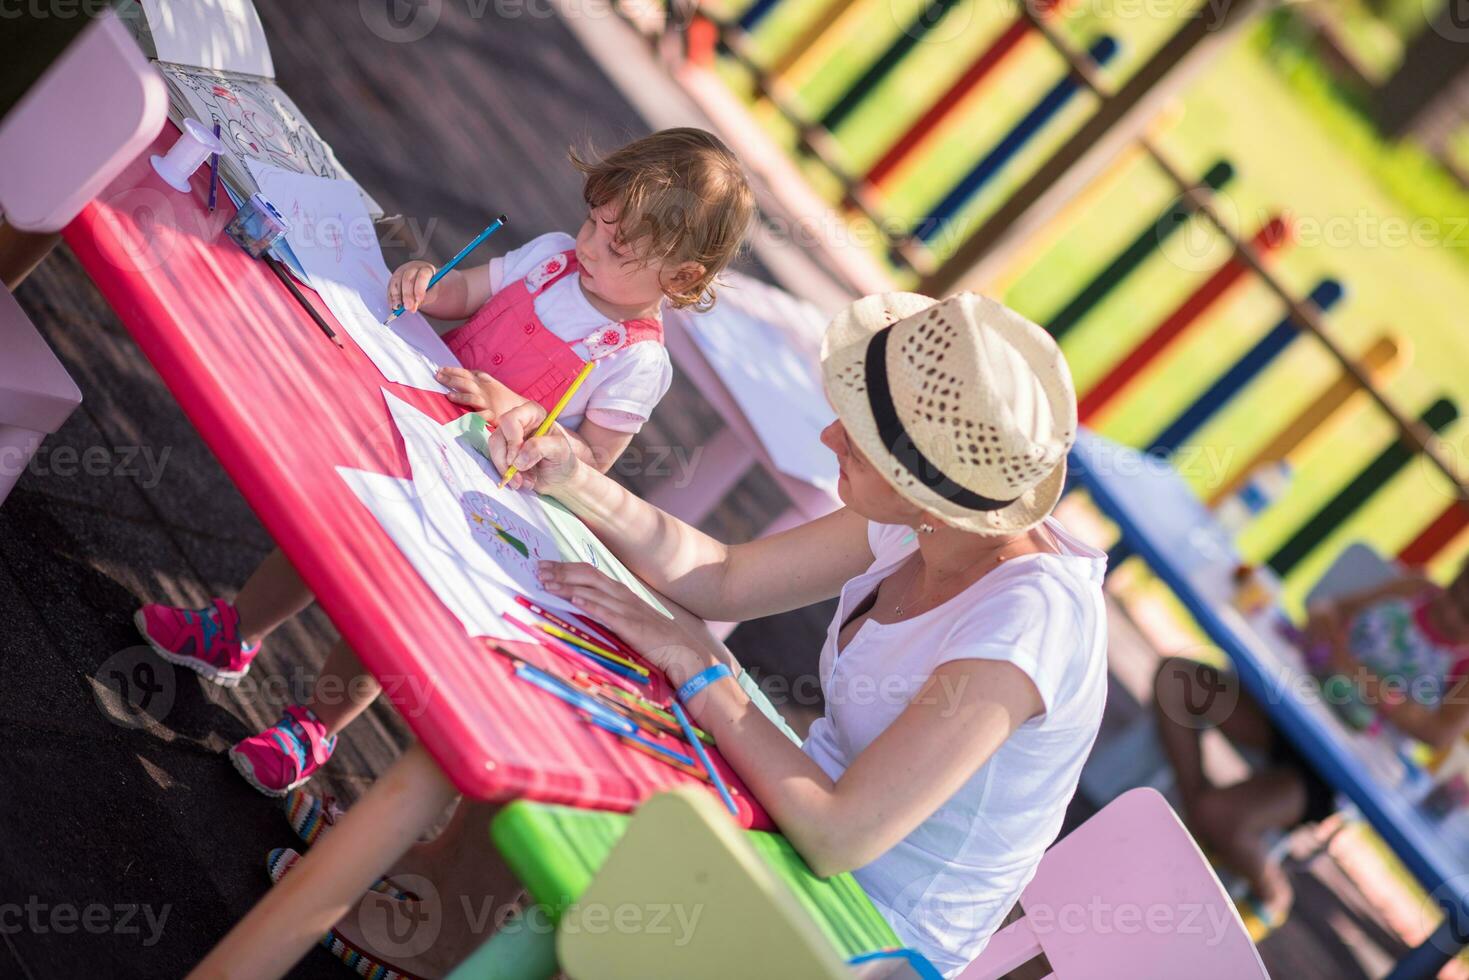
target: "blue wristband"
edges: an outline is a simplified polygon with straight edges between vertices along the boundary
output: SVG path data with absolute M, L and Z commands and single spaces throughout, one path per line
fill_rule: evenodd
M 703 670 L 691 678 L 677 690 L 677 697 L 680 702 L 686 702 L 705 688 L 719 679 L 733 676 L 732 672 L 728 665 L 723 663 L 718 663 Z

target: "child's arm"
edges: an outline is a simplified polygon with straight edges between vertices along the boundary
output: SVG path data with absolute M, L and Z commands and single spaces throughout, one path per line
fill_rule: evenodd
M 446 397 L 452 401 L 484 415 L 488 421 L 494 422 L 500 415 L 524 402 L 524 398 L 487 372 L 447 366 L 439 369 L 435 378 L 450 390 Z
M 430 290 L 427 285 L 437 270 L 433 264 L 420 260 L 415 260 L 404 264 L 393 273 L 388 285 L 388 299 L 391 310 L 403 305 L 407 312 L 419 312 L 439 319 L 459 320 L 468 318 L 489 300 L 491 294 L 489 265 L 467 268 L 461 267 L 450 271 Z
M 606 473 L 620 457 L 632 440 L 632 434 L 611 429 L 584 419 L 576 433 L 569 433 L 573 449 L 579 457 L 600 472 Z
M 1446 751 L 1469 727 L 1469 677 L 1460 677 L 1437 705 L 1428 705 L 1415 698 L 1413 685 L 1385 680 L 1358 662 L 1351 677 L 1356 681 L 1365 702 L 1374 705 L 1382 716 L 1388 719 L 1402 732 L 1427 744 L 1438 752 Z

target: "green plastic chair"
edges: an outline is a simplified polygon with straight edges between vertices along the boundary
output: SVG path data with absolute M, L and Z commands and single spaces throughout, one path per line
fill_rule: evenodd
M 509 924 L 457 969 L 453 980 L 481 980 L 552 975 L 559 967 L 574 977 L 639 980 L 652 976 L 798 976 L 814 978 L 850 978 L 849 958 L 903 945 L 851 875 L 821 879 L 813 874 L 783 835 L 738 829 L 707 793 L 683 789 L 653 796 L 633 815 L 519 801 L 506 806 L 491 824 L 492 839 L 537 905 L 535 912 Z

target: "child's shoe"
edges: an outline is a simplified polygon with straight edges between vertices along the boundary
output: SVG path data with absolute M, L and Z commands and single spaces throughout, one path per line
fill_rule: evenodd
M 134 621 L 139 632 L 161 658 L 173 664 L 189 668 L 215 683 L 228 687 L 235 687 L 245 675 L 260 646 L 247 646 L 242 643 L 238 628 L 239 615 L 231 604 L 217 598 L 204 610 L 187 610 L 155 604 L 144 605 L 135 615 Z
M 269 796 L 280 797 L 308 781 L 315 772 L 328 761 L 337 743 L 337 736 L 328 736 L 326 726 L 307 708 L 291 705 L 280 722 L 256 735 L 243 740 L 230 750 L 229 755 L 235 767 L 246 780 L 259 791 Z

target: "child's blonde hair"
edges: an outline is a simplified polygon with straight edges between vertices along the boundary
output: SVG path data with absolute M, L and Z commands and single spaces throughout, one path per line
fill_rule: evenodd
M 714 281 L 738 252 L 754 214 L 754 198 L 738 159 L 717 137 L 701 129 L 684 127 L 663 130 L 632 142 L 595 160 L 570 148 L 571 163 L 585 175 L 584 198 L 591 209 L 611 204 L 618 210 L 619 237 L 650 261 L 697 262 L 705 268 L 700 278 L 665 293 L 673 306 L 703 312 L 715 306 Z

